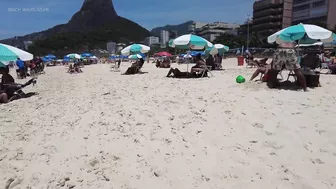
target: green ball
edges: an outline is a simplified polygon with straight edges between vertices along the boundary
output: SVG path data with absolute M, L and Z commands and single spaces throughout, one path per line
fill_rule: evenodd
M 245 82 L 245 78 L 243 76 L 239 75 L 238 77 L 237 75 L 236 82 L 239 83 L 244 83 Z

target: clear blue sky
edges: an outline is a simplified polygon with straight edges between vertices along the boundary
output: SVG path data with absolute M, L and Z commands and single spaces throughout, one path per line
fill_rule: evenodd
M 221 21 L 242 23 L 252 11 L 253 0 L 165 0 L 143 0 L 139 1 L 135 0 L 113 0 L 114 5 L 118 15 L 125 17 L 134 21 L 146 28 L 150 30 L 154 27 L 169 24 L 178 24 L 190 20 L 198 21 L 202 22 Z M 84 0 L 0 0 L 0 39 L 28 34 L 34 32 L 45 30 L 55 25 L 65 23 L 69 20 L 74 13 L 79 10 Z M 23 8 L 31 8 L 30 11 L 24 11 Z M 20 9 L 16 11 L 10 8 Z

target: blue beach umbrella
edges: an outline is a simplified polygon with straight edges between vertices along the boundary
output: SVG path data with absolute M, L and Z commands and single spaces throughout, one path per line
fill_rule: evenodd
M 50 54 L 48 55 L 47 55 L 43 58 L 50 59 L 55 59 L 57 57 L 54 55 Z
M 81 54 L 81 57 L 92 57 L 93 55 L 89 53 L 85 53 Z

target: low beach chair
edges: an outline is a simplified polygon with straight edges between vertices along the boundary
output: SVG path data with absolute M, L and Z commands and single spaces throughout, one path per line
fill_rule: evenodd
M 112 63 L 112 64 L 110 68 L 111 68 L 111 71 L 118 72 L 120 72 L 120 64 L 119 66 L 117 62 L 116 62 Z
M 324 70 L 328 70 L 323 74 L 331 74 L 332 72 L 332 71 L 329 67 L 329 63 L 321 63 L 321 66 L 320 71 Z

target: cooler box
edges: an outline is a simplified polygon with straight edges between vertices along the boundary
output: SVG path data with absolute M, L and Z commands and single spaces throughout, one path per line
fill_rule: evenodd
M 238 56 L 237 58 L 238 62 L 238 66 L 243 66 L 244 64 L 244 57 L 242 56 Z

